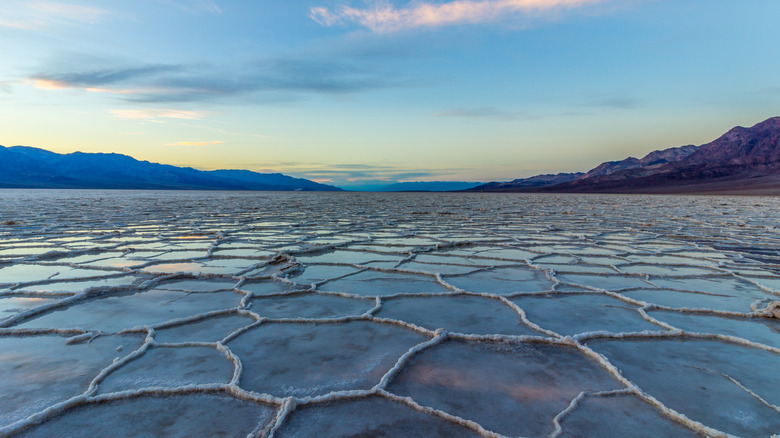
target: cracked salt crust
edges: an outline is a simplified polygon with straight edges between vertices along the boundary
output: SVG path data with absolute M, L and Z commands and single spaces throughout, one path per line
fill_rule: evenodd
M 779 370 L 780 238 L 775 223 L 780 201 L 774 198 L 524 195 L 190 193 L 9 191 L 0 193 L 0 224 L 12 219 L 17 225 L 0 227 L 0 373 L 7 378 L 0 382 L 0 436 L 167 434 L 171 436 L 229 433 L 250 436 L 308 436 L 313 425 L 332 434 L 377 433 L 410 436 L 604 436 L 629 433 L 720 436 L 773 436 L 780 428 Z

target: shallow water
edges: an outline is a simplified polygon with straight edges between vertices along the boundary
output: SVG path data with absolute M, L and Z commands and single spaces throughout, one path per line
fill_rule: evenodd
M 182 192 L 0 190 L 0 428 L 0 436 L 199 435 L 224 436 L 435 436 L 769 436 L 780 433 L 780 310 L 770 311 L 780 299 L 780 199 L 768 197 L 715 197 L 591 195 Z

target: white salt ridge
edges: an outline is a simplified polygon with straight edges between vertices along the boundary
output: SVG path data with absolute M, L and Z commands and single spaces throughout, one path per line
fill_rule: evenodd
M 713 204 L 693 198 L 664 197 L 664 203 L 652 203 L 653 198 L 619 197 L 526 197 L 533 209 L 516 201 L 521 198 L 468 195 L 456 201 L 435 195 L 353 195 L 322 203 L 321 194 L 181 194 L 177 196 L 140 193 L 94 199 L 94 192 L 70 194 L 85 199 L 81 207 L 42 213 L 22 190 L 19 198 L 4 199 L 18 218 L 34 227 L 0 235 L 0 251 L 33 243 L 44 233 L 75 236 L 67 239 L 48 239 L 45 252 L 6 261 L 12 266 L 40 267 L 44 277 L 9 284 L 0 297 L 26 296 L 23 288 L 52 282 L 61 272 L 85 273 L 61 280 L 79 283 L 142 274 L 153 279 L 119 287 L 95 287 L 56 296 L 62 300 L 18 313 L 0 322 L 0 336 L 24 341 L 28 335 L 63 335 L 65 345 L 89 345 L 109 333 L 92 328 L 56 327 L 24 328 L 19 326 L 65 308 L 75 308 L 96 300 L 169 287 L 182 296 L 215 297 L 228 291 L 236 295 L 234 305 L 223 308 L 182 307 L 186 300 L 170 301 L 180 314 L 151 323 L 134 324 L 140 317 L 129 310 L 118 332 L 145 336 L 141 346 L 117 346 L 115 361 L 97 373 L 82 394 L 52 405 L 12 424 L 0 422 L 0 437 L 36 430 L 37 424 L 104 402 L 215 393 L 272 408 L 276 414 L 259 422 L 249 436 L 284 435 L 285 426 L 302 407 L 336 405 L 341 401 L 380 398 L 483 436 L 502 436 L 472 419 L 469 411 L 456 415 L 388 390 L 419 356 L 438 355 L 444 341 L 488 347 L 545 345 L 568 349 L 593 362 L 618 389 L 581 391 L 546 419 L 552 437 L 567 434 L 567 422 L 588 399 L 634 396 L 674 423 L 707 436 L 731 436 L 667 406 L 655 395 L 626 378 L 609 359 L 593 350 L 587 343 L 606 339 L 610 342 L 700 340 L 757 349 L 771 355 L 780 355 L 778 347 L 726 333 L 685 331 L 666 321 L 658 311 L 746 320 L 777 318 L 780 263 L 759 262 L 751 251 L 759 241 L 763 252 L 780 249 L 780 238 L 760 221 L 772 220 L 779 206 L 771 199 L 729 198 L 749 220 L 736 224 L 724 222 Z M 396 339 L 414 334 L 427 339 L 393 354 L 390 368 L 362 389 L 350 389 L 322 379 L 323 390 L 311 395 L 282 396 L 255 392 L 241 386 L 254 376 L 245 366 L 252 355 L 236 354 L 230 346 L 263 327 L 345 327 L 356 325 L 393 327 L 381 344 L 363 344 L 380 355 Z M 396 299 L 483 299 L 505 307 L 530 334 L 446 332 L 443 327 L 424 327 L 403 319 L 383 318 L 383 308 Z M 153 386 L 100 394 L 100 385 L 108 378 L 120 378 L 133 362 L 152 357 L 151 349 L 215 349 L 234 367 L 228 383 L 185 383 L 172 387 L 157 386 L 163 374 L 136 378 Z M 562 334 L 528 317 L 523 300 L 573 297 L 588 304 L 588 297 L 598 298 L 605 311 L 636 312 L 637 318 L 658 329 L 623 331 L 617 326 L 601 326 L 595 331 Z M 722 292 L 708 287 L 736 281 L 744 291 L 743 307 L 674 306 L 631 297 L 632 292 L 662 290 L 694 297 L 720 297 Z M 745 380 L 721 372 L 716 376 L 776 414 L 778 404 Z M 291 300 L 283 317 L 265 317 L 256 305 L 265 300 L 281 303 Z M 337 316 L 320 317 L 310 312 L 316 304 L 294 304 L 302 297 L 320 297 Z M 117 266 L 93 264 L 113 257 L 118 250 L 142 259 L 138 264 Z M 307 263 L 315 263 L 319 270 L 304 286 L 295 283 L 296 271 L 306 272 Z M 326 351 L 360 340 L 360 330 L 321 347 Z M 357 382 L 360 374 L 377 369 L 378 359 L 366 363 L 346 381 Z M 150 274 L 140 269 L 161 265 L 159 258 L 171 268 Z M 176 263 L 208 268 L 181 273 Z M 171 342 L 157 342 L 167 331 L 179 334 Z M 257 251 L 261 253 L 221 253 L 220 249 Z M 188 326 L 203 336 L 185 337 Z M 112 231 L 104 235 L 91 232 L 102 226 Z M 415 211 L 428 209 L 432 214 L 410 214 L 411 205 Z M 366 303 L 359 311 L 345 303 Z M 254 286 L 271 284 L 287 286 L 275 289 Z M 762 378 L 777 381 L 771 369 Z M 566 320 L 566 305 L 557 311 Z M 161 209 L 177 216 L 168 220 Z M 104 203 L 98 211 L 87 206 Z M 458 214 L 436 214 L 457 209 Z

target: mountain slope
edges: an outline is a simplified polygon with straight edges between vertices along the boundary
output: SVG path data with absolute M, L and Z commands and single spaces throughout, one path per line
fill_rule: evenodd
M 336 191 L 342 189 L 280 174 L 263 174 L 249 171 L 235 170 L 201 171 L 193 169 L 140 161 L 128 156 L 119 154 L 89 153 L 76 152 L 69 154 L 59 154 L 41 149 L 23 146 L 7 147 L 0 146 L 0 188 L 68 188 L 113 189 L 252 190 L 307 190 Z
M 692 145 L 672 148 L 652 152 L 640 159 L 630 157 L 620 161 L 605 162 L 593 169 L 576 179 L 584 179 L 602 175 L 607 175 L 622 170 L 659 165 L 682 160 L 696 151 L 697 147 Z
M 722 165 L 777 170 L 780 166 L 780 117 L 773 117 L 750 128 L 735 127 L 719 138 L 712 142 L 702 146 L 685 160 L 686 165 L 708 165 L 714 163 L 718 163 Z
M 469 189 L 469 191 L 515 191 L 521 189 L 528 189 L 548 186 L 567 182 L 575 180 L 585 175 L 584 173 L 560 173 L 558 174 L 549 174 L 539 175 L 527 178 L 517 179 L 507 182 L 491 182 Z
M 714 141 L 701 146 L 686 146 L 653 152 L 641 159 L 631 158 L 620 161 L 603 163 L 580 177 L 566 181 L 531 187 L 514 185 L 494 186 L 492 182 L 472 190 L 493 191 L 572 192 L 647 193 L 691 193 L 708 192 L 731 193 L 780 194 L 780 117 L 773 117 L 750 128 L 736 127 Z
M 775 187 L 776 181 L 780 175 L 780 117 L 774 117 L 748 128 L 736 127 L 712 142 L 698 147 L 694 152 L 680 160 L 659 165 L 622 170 L 606 175 L 600 175 L 554 186 L 545 187 L 542 191 L 607 192 L 668 193 L 681 192 L 749 192 L 760 189 L 764 193 L 780 193 Z

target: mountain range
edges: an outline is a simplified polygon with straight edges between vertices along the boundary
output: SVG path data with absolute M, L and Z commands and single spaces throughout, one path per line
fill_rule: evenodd
M 620 161 L 605 162 L 587 172 L 581 173 L 563 173 L 555 175 L 542 175 L 505 182 L 492 182 L 475 187 L 468 191 L 530 192 L 635 193 L 723 193 L 746 194 L 780 194 L 780 117 L 772 117 L 750 128 L 736 127 L 712 142 L 699 146 L 690 145 L 655 151 L 640 159 L 630 157 Z
M 641 158 L 630 157 L 623 160 L 605 162 L 586 172 L 546 174 L 504 182 L 477 183 L 452 181 L 412 182 L 389 184 L 385 181 L 374 181 L 370 184 L 349 189 L 377 191 L 445 191 L 603 193 L 697 193 L 780 194 L 780 117 L 773 117 L 749 128 L 736 127 L 712 142 L 699 146 L 690 145 L 654 151 Z M 276 173 L 259 173 L 246 170 L 220 170 L 206 171 L 136 160 L 130 156 L 112 153 L 81 153 L 60 154 L 37 148 L 22 146 L 0 147 L 0 188 L 137 189 L 194 190 L 341 191 L 338 187 Z
M 259 173 L 246 170 L 222 170 L 206 171 L 136 160 L 130 156 L 112 153 L 81 153 L 60 154 L 37 148 L 22 146 L 6 147 L 0 146 L 0 188 L 132 189 L 201 190 L 264 190 L 287 191 L 340 191 L 340 188 L 277 173 Z

